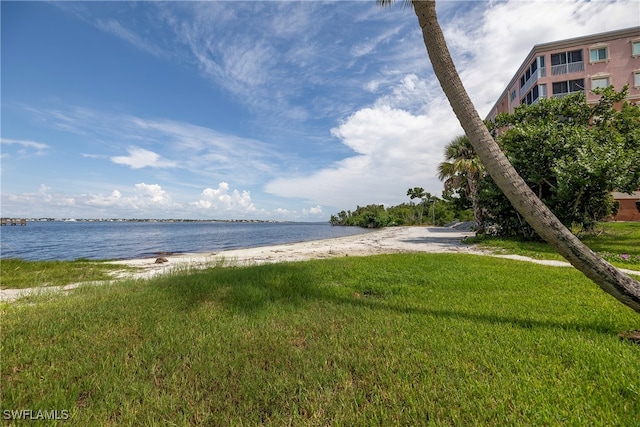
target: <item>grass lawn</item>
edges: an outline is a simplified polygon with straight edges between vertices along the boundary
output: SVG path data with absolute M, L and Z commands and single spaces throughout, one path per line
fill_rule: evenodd
M 0 282 L 0 289 L 19 289 L 43 286 L 60 286 L 73 283 L 94 281 L 113 280 L 113 276 L 109 275 L 109 272 L 126 270 L 126 267 L 118 266 L 103 262 L 83 260 L 69 261 L 27 261 L 19 259 L 2 259 L 0 263 L 0 271 L 2 275 Z
M 402 254 L 196 271 L 144 281 L 81 288 L 64 297 L 40 296 L 2 306 L 2 409 L 70 410 L 68 425 L 428 425 L 634 426 L 640 423 L 640 345 L 618 339 L 618 332 L 640 329 L 640 316 L 604 293 L 575 270 L 479 256 L 455 254 Z
M 595 232 L 582 235 L 581 240 L 594 251 L 598 253 L 609 262 L 618 267 L 636 270 L 640 270 L 640 222 L 605 222 L 598 225 Z M 564 260 L 549 244 L 544 242 L 526 241 L 515 238 L 504 238 L 484 237 L 479 239 L 471 238 L 469 242 L 477 242 L 479 245 L 498 252 L 516 254 L 541 259 L 547 259 Z

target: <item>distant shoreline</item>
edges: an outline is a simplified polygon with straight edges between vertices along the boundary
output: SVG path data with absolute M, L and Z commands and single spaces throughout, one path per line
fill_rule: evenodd
M 327 222 L 284 222 L 249 220 L 222 220 L 218 221 L 202 220 L 136 220 L 101 221 L 93 220 L 77 221 L 40 221 L 28 223 L 26 227 L 4 227 L 0 240 L 0 258 L 17 258 L 27 260 L 71 260 L 80 259 L 99 260 L 130 259 L 165 254 L 180 254 L 209 251 L 218 251 L 305 241 L 367 233 L 372 230 L 359 227 L 333 227 Z
M 259 219 L 176 219 L 131 218 L 47 218 L 33 218 L 16 216 L 11 218 L 18 218 L 25 219 L 29 222 L 140 222 L 159 223 L 194 222 L 237 223 L 274 223 L 283 224 L 306 223 L 328 223 L 328 221 L 302 222 L 294 221 L 267 220 Z

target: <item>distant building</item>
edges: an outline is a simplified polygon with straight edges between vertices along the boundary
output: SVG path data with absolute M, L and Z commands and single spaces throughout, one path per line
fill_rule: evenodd
M 626 29 L 535 45 L 509 83 L 486 118 L 492 121 L 498 114 L 506 112 L 512 113 L 516 107 L 523 104 L 530 105 L 538 102 L 541 98 L 562 97 L 575 92 L 585 92 L 588 102 L 595 102 L 598 98 L 591 90 L 612 85 L 619 91 L 625 84 L 629 87 L 628 100 L 632 102 L 640 102 L 640 27 Z
M 631 28 L 535 45 L 517 71 L 487 116 L 487 120 L 494 120 L 499 113 L 512 113 L 517 106 L 535 104 L 542 98 L 562 97 L 575 92 L 584 92 L 588 102 L 595 102 L 599 99 L 591 90 L 613 85 L 616 90 L 621 90 L 624 85 L 628 85 L 628 100 L 633 103 L 640 102 L 640 27 Z M 614 198 L 620 205 L 620 210 L 615 219 L 626 221 L 640 221 L 640 190 L 631 195 L 614 192 Z
M 640 221 L 640 191 L 637 191 L 631 194 L 616 192 L 612 193 L 614 198 L 618 203 L 618 211 L 613 220 L 620 221 Z

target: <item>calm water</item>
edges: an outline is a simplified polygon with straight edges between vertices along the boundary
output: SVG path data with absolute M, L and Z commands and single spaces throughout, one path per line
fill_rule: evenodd
M 126 259 L 151 256 L 164 252 L 176 253 L 216 251 L 314 240 L 365 233 L 369 230 L 358 227 L 334 227 L 326 223 L 236 223 L 214 222 L 166 223 L 114 222 L 30 222 L 25 226 L 1 226 L 0 231 L 0 258 L 20 258 L 30 260 L 72 260 L 80 258 L 93 259 Z

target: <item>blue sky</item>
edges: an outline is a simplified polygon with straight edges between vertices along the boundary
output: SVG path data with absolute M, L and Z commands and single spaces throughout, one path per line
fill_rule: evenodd
M 250 219 L 326 221 L 331 214 L 371 203 L 393 205 L 408 201 L 406 190 L 417 185 L 436 195 L 443 189 L 436 172 L 445 144 L 462 132 L 432 72 L 413 11 L 401 5 L 380 9 L 373 0 L 330 3 L 314 2 L 1 2 L 1 215 L 22 217 Z M 559 1 L 439 2 L 439 17 L 463 81 L 481 115 L 485 116 L 534 44 L 639 25 L 640 4 L 636 1 Z

